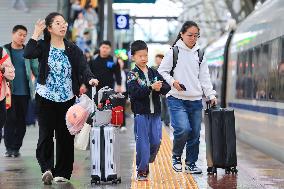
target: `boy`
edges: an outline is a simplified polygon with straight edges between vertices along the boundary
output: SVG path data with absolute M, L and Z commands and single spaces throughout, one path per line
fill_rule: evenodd
M 154 161 L 160 145 L 162 136 L 162 126 L 160 114 L 161 113 L 160 94 L 166 94 L 170 89 L 170 87 L 165 81 L 159 73 L 155 70 L 151 68 L 147 67 L 148 57 L 148 49 L 147 45 L 144 41 L 138 40 L 131 43 L 131 52 L 132 58 L 135 63 L 135 68 L 128 73 L 127 82 L 130 98 L 131 103 L 131 107 L 135 117 L 134 120 L 134 128 L 136 144 L 136 158 L 137 176 L 137 180 L 146 180 L 149 173 L 149 163 L 152 163 Z

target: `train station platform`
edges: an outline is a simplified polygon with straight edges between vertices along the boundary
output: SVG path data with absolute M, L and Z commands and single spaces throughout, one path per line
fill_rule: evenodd
M 172 129 L 168 127 L 163 128 L 163 135 L 162 144 L 156 160 L 150 167 L 150 173 L 148 181 L 136 181 L 135 168 L 135 144 L 133 132 L 133 118 L 127 119 L 127 132 L 120 132 L 121 175 L 122 183 L 118 184 L 105 183 L 91 186 L 90 181 L 90 151 L 75 151 L 75 159 L 72 177 L 70 183 L 60 184 L 53 184 L 50 186 L 44 186 L 41 181 L 41 173 L 35 156 L 35 152 L 38 135 L 38 127 L 28 127 L 21 152 L 20 158 L 8 158 L 4 157 L 5 149 L 3 142 L 0 146 L 0 189 L 86 189 L 90 188 L 107 189 L 112 189 L 116 188 L 121 189 L 133 189 L 137 188 L 144 189 L 197 189 L 232 189 L 236 188 L 247 189 L 256 189 L 267 188 L 271 189 L 284 188 L 284 164 L 266 155 L 239 141 L 237 143 L 238 167 L 239 171 L 237 175 L 226 175 L 223 170 L 218 170 L 217 176 L 209 176 L 206 172 L 205 144 L 204 139 L 204 130 L 201 131 L 200 155 L 197 164 L 202 168 L 203 173 L 199 175 L 192 175 L 184 173 L 177 173 L 172 170 L 171 165 Z

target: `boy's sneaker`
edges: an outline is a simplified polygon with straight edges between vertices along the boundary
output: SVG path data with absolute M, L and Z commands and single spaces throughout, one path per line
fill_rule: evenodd
M 182 167 L 181 156 L 173 156 L 172 159 L 172 165 L 173 169 L 177 172 L 182 172 Z
M 202 172 L 203 171 L 194 164 L 196 163 L 191 163 L 193 164 L 187 165 L 185 167 L 185 171 L 186 173 L 195 174 L 201 174 Z
M 147 181 L 148 179 L 148 175 L 147 171 L 138 171 L 137 174 L 137 180 L 140 181 Z
M 51 185 L 52 184 L 53 176 L 51 172 L 52 171 L 47 170 L 47 172 L 46 170 L 44 174 L 43 172 L 42 179 L 43 183 L 46 185 Z

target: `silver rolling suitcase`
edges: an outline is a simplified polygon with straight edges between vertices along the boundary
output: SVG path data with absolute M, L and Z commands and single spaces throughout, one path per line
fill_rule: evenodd
M 109 181 L 113 183 L 121 183 L 120 172 L 120 165 L 119 142 L 118 135 L 119 129 L 110 125 L 107 125 L 99 127 L 93 127 L 91 130 L 91 135 L 90 146 L 92 166 L 91 167 L 91 175 L 92 179 L 91 183 L 99 184 L 101 180 L 102 181 L 107 182 Z
M 118 135 L 120 129 L 113 127 L 110 123 L 105 125 L 97 126 L 95 119 L 93 122 L 93 127 L 91 128 L 90 139 L 91 164 L 91 184 L 100 184 L 101 181 L 107 182 L 111 182 L 116 184 L 121 183 L 120 170 L 120 155 L 119 151 L 120 147 Z

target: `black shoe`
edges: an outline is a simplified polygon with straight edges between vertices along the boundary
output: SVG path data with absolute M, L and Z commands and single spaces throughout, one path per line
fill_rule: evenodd
M 14 150 L 12 153 L 13 157 L 17 158 L 18 157 L 21 155 L 19 151 L 20 150 Z
M 7 150 L 4 155 L 4 157 L 12 157 L 13 154 L 11 150 Z

